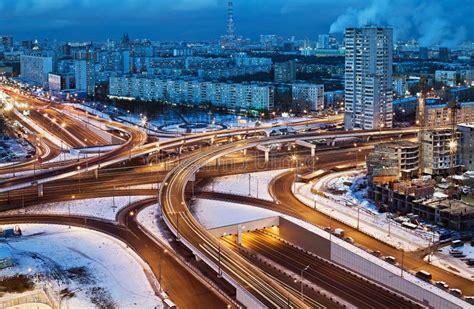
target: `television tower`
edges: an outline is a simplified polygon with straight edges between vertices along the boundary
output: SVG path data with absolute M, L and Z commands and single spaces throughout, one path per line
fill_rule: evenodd
M 235 35 L 234 23 L 233 14 L 233 2 L 234 1 L 230 0 L 228 2 L 228 12 L 227 31 L 227 35 L 230 37 L 234 37 Z

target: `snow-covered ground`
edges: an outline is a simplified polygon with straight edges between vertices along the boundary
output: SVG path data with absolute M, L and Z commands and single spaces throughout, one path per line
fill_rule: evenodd
M 68 105 L 72 106 L 76 108 L 82 109 L 89 113 L 100 117 L 105 119 L 110 120 L 110 116 L 108 114 L 98 110 L 90 106 L 84 104 L 70 103 L 65 103 Z
M 449 245 L 442 248 L 431 256 L 431 261 L 430 263 L 445 270 L 466 278 L 474 282 L 474 266 L 470 266 L 466 264 L 466 259 L 474 259 L 474 247 L 469 244 L 471 243 L 467 242 L 461 247 L 453 248 Z M 457 258 L 449 254 L 450 249 L 456 249 L 463 252 L 463 253 L 466 256 L 462 258 Z M 429 261 L 429 256 L 425 256 L 425 261 Z
M 81 159 L 88 158 L 96 156 L 96 154 L 90 154 L 80 153 L 79 155 L 75 155 L 68 152 L 63 152 L 54 158 L 46 162 L 51 163 L 65 161 L 76 160 Z
M 194 128 L 190 129 L 191 134 L 192 133 L 201 133 L 210 132 L 223 129 L 223 126 L 217 124 L 213 124 L 211 123 L 206 126 L 197 128 Z M 173 124 L 171 125 L 167 125 L 162 127 L 161 129 L 165 131 L 176 133 L 187 133 L 188 129 L 185 127 L 181 126 L 181 124 Z
M 114 197 L 95 198 L 87 199 L 79 199 L 60 202 L 49 203 L 31 206 L 26 207 L 22 209 L 18 209 L 0 212 L 0 215 L 12 215 L 20 213 L 37 214 L 55 214 L 94 217 L 109 220 L 114 220 L 118 211 L 129 204 L 143 199 L 148 198 L 148 196 L 118 196 Z
M 330 239 L 330 234 L 308 222 L 274 211 L 265 209 L 255 206 L 246 205 L 237 203 L 220 201 L 207 199 L 197 199 L 191 208 L 192 208 L 192 212 L 199 222 L 207 229 L 212 229 L 217 227 L 240 223 L 272 217 L 279 216 L 284 218 L 318 235 L 327 239 Z M 337 241 L 337 237 L 332 237 L 333 241 Z M 346 243 L 346 242 L 341 240 L 341 242 Z
M 287 171 L 286 169 L 282 170 L 276 170 L 234 175 L 218 177 L 216 177 L 209 183 L 204 186 L 202 190 L 215 192 L 228 193 L 237 195 L 250 196 L 270 201 L 274 201 L 268 191 L 268 186 L 272 179 L 278 175 Z
M 0 179 L 3 178 L 9 178 L 23 176 L 34 175 L 35 173 L 38 174 L 42 172 L 49 170 L 47 169 L 39 169 L 37 165 L 35 170 L 27 170 L 18 172 L 2 174 L 0 175 Z
M 270 119 L 261 119 L 258 117 L 246 117 L 234 114 L 216 112 L 211 114 L 207 111 L 194 110 L 187 112 L 178 112 L 171 108 L 166 110 L 154 117 L 150 117 L 150 115 L 141 115 L 130 113 L 124 110 L 118 110 L 112 106 L 108 106 L 105 109 L 103 104 L 96 104 L 94 108 L 90 104 L 86 105 L 80 105 L 82 109 L 87 108 L 90 113 L 102 116 L 103 118 L 110 117 L 110 115 L 117 115 L 117 111 L 119 111 L 120 116 L 118 116 L 119 119 L 138 125 L 142 125 L 145 119 L 149 126 L 149 128 L 155 130 L 164 125 L 172 125 L 180 123 L 211 123 L 222 124 L 228 127 L 250 127 L 248 128 L 254 127 L 259 123 L 266 124 L 279 122 L 277 123 L 297 122 L 311 119 L 306 117 L 277 117 Z M 148 118 L 144 118 L 144 116 L 148 116 Z
M 191 208 L 194 215 L 203 226 L 208 229 L 255 220 L 281 215 L 276 212 L 260 208 L 229 202 L 220 201 L 205 199 L 197 199 Z
M 173 235 L 166 227 L 166 225 L 162 219 L 161 209 L 158 204 L 154 204 L 147 207 L 141 210 L 138 214 L 136 218 L 137 222 L 145 229 L 154 236 L 161 241 L 166 245 L 173 239 Z M 172 250 L 170 246 L 170 250 Z
M 325 192 L 327 198 L 315 194 L 311 192 L 311 188 L 318 190 L 336 184 L 340 185 L 339 189 L 344 190 L 348 188 L 341 185 L 343 181 L 354 175 L 354 172 L 342 172 L 331 174 L 323 177 L 314 184 L 308 183 L 309 184 L 296 183 L 296 197 L 309 207 L 314 208 L 316 199 L 317 210 L 331 216 L 335 219 L 357 229 L 357 223 L 359 217 L 359 230 L 375 238 L 393 246 L 409 251 L 416 250 L 422 248 L 428 247 L 433 240 L 437 240 L 438 236 L 428 232 L 420 230 L 409 230 L 402 227 L 394 221 L 390 219 L 390 225 L 385 214 L 378 213 L 373 209 L 368 202 L 362 204 L 358 201 L 358 197 L 348 193 L 341 195 L 337 195 Z M 390 227 L 390 237 L 389 234 L 389 225 Z
M 123 243 L 107 235 L 86 229 L 54 225 L 46 225 L 26 224 L 20 226 L 23 232 L 23 236 L 9 239 L 0 245 L 9 249 L 15 262 L 14 266 L 0 271 L 0 277 L 9 277 L 18 274 L 31 275 L 34 279 L 37 287 L 46 286 L 55 292 L 56 303 L 60 302 L 59 290 L 66 289 L 75 293 L 71 298 L 64 297 L 61 301 L 61 308 L 162 308 L 161 300 L 154 294 L 159 284 L 153 278 L 151 283 L 147 278 L 152 278 L 150 269 L 136 254 Z
M 115 188 L 118 190 L 122 190 L 139 189 L 153 190 L 157 190 L 160 188 L 160 184 L 158 183 L 151 183 L 149 184 L 143 184 L 128 186 L 119 187 Z
M 24 159 L 28 152 L 34 152 L 34 148 L 28 143 L 20 139 L 13 139 L 0 137 L 0 164 L 4 165 L 4 166 L 8 165 L 13 164 L 18 161 Z M 8 162 L 9 159 L 12 162 Z
M 369 213 L 378 215 L 379 213 L 374 203 L 373 203 L 367 198 L 368 188 L 365 182 L 365 173 L 361 171 L 350 171 L 348 172 L 337 173 L 335 176 L 331 175 L 324 177 L 315 184 L 314 188 L 318 190 L 323 189 L 327 195 L 339 200 L 344 203 L 352 205 L 358 205 L 363 210 Z M 336 190 L 343 191 L 342 195 L 333 194 L 327 190 Z M 366 186 L 363 188 L 358 190 L 358 186 Z M 348 185 L 348 183 L 352 183 L 352 185 Z

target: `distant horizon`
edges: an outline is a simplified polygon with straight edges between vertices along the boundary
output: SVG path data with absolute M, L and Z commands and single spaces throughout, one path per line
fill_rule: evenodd
M 108 39 L 117 40 L 126 32 L 132 38 L 147 38 L 153 41 L 214 41 L 226 33 L 227 13 L 227 0 L 182 0 L 170 1 L 158 0 L 150 3 L 146 0 L 104 0 L 98 1 L 74 0 L 0 0 L 0 9 L 3 13 L 0 19 L 1 35 L 11 35 L 17 40 L 36 39 L 46 39 L 60 41 L 104 41 Z M 335 33 L 342 34 L 343 29 L 348 26 L 355 27 L 371 23 L 394 28 L 395 40 L 417 39 L 422 46 L 439 45 L 453 47 L 466 40 L 473 40 L 474 36 L 469 30 L 474 28 L 474 20 L 465 8 L 473 4 L 468 0 L 444 0 L 440 1 L 426 0 L 372 0 L 369 4 L 365 1 L 349 0 L 332 1 L 326 0 L 275 0 L 271 2 L 266 0 L 254 1 L 234 0 L 234 21 L 237 35 L 257 41 L 260 34 L 274 34 L 285 37 L 295 36 L 299 39 L 317 40 L 319 34 Z M 423 12 L 419 16 L 412 13 L 417 11 Z

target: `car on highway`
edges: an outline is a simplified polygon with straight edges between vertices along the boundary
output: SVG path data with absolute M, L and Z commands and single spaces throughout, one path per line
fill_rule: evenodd
M 431 272 L 430 274 L 429 272 L 422 270 L 418 271 L 417 271 L 415 275 L 419 278 L 425 281 L 430 282 L 432 278 Z
M 448 290 L 449 288 L 448 284 L 446 282 L 442 281 L 437 281 L 435 282 L 435 286 L 437 286 L 439 288 L 444 290 Z
M 392 256 L 387 256 L 383 259 L 387 262 L 391 264 L 396 264 L 396 258 Z
M 459 289 L 455 288 L 451 288 L 450 290 L 449 288 L 449 292 L 453 295 L 460 297 L 463 295 L 462 291 Z

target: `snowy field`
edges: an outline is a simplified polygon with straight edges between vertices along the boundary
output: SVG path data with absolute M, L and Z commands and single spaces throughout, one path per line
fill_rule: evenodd
M 172 241 L 174 236 L 166 227 L 166 225 L 162 219 L 161 209 L 158 204 L 154 204 L 147 207 L 141 210 L 136 217 L 137 221 L 141 226 L 158 239 L 164 243 L 162 244 L 168 245 L 170 241 Z M 174 250 L 169 246 L 168 246 L 170 250 Z
M 88 158 L 96 156 L 96 154 L 90 154 L 80 153 L 79 155 L 75 155 L 67 152 L 63 152 L 54 158 L 46 162 L 51 163 L 65 161 L 75 160 Z
M 359 230 L 375 238 L 393 246 L 407 251 L 411 251 L 428 247 L 433 240 L 433 237 L 436 242 L 438 236 L 421 230 L 409 230 L 402 227 L 394 221 L 390 219 L 390 237 L 389 234 L 389 223 L 385 214 L 381 214 L 375 211 L 370 205 L 370 203 L 364 204 L 358 203 L 358 196 L 353 196 L 349 193 L 342 195 L 336 195 L 324 192 L 329 197 L 327 198 L 312 193 L 311 188 L 320 190 L 327 186 L 331 187 L 335 184 L 340 184 L 339 189 L 343 190 L 347 189 L 341 184 L 343 180 L 347 180 L 350 176 L 354 176 L 354 172 L 343 172 L 339 173 L 333 173 L 323 177 L 313 185 L 309 184 L 297 183 L 295 196 L 308 206 L 314 209 L 315 199 L 317 210 L 331 216 L 335 219 L 357 229 L 357 222 L 359 217 Z
M 203 187 L 203 190 L 217 192 L 234 194 L 236 195 L 249 196 L 266 200 L 273 201 L 273 200 L 268 190 L 268 186 L 272 179 L 282 173 L 286 172 L 288 170 L 285 169 L 281 170 L 277 170 L 234 175 L 218 177 L 213 178 L 212 182 L 210 182 Z
M 13 139 L 0 137 L 0 164 L 5 166 L 16 163 L 18 161 L 25 159 L 25 156 L 30 152 L 34 153 L 34 148 L 28 143 L 20 139 Z M 10 162 L 7 161 L 10 160 Z
M 66 288 L 75 294 L 70 298 L 64 297 L 61 301 L 61 308 L 162 308 L 161 300 L 156 296 L 151 284 L 148 280 L 145 271 L 151 273 L 147 265 L 130 249 L 123 243 L 113 238 L 97 232 L 80 228 L 69 228 L 64 226 L 27 224 L 20 225 L 24 236 L 10 239 L 0 245 L 9 249 L 15 262 L 14 266 L 0 271 L 0 277 L 8 277 L 23 274 L 33 276 L 38 288 L 46 286 L 55 291 L 57 304 L 60 299 L 59 291 Z M 159 285 L 153 280 L 155 288 Z
M 215 124 L 208 124 L 207 126 L 196 128 L 192 128 L 190 129 L 190 133 L 202 133 L 215 131 L 224 129 L 223 128 L 223 126 Z M 181 124 L 171 124 L 173 125 L 168 125 L 164 126 L 161 128 L 162 130 L 174 133 L 187 133 L 188 131 L 187 127 L 182 127 Z
M 41 173 L 52 169 L 39 169 L 37 165 L 35 170 L 27 170 L 18 172 L 1 174 L 0 176 L 0 180 L 2 178 L 9 178 L 23 176 L 27 176 Z
M 147 196 L 134 196 L 130 197 L 126 196 L 119 196 L 115 197 L 111 197 L 97 198 L 72 200 L 61 202 L 48 203 L 26 207 L 22 209 L 18 209 L 1 212 L 0 215 L 14 215 L 19 213 L 36 214 L 52 214 L 63 215 L 84 216 L 92 217 L 114 221 L 118 211 L 129 204 L 129 202 L 135 202 L 149 197 Z
M 327 195 L 339 200 L 343 203 L 354 205 L 356 205 L 368 213 L 379 215 L 379 213 L 374 203 L 373 203 L 367 198 L 368 190 L 367 186 L 359 190 L 355 189 L 360 186 L 366 185 L 365 180 L 365 173 L 361 171 L 349 171 L 323 177 L 322 179 L 315 184 L 314 188 L 318 190 L 323 190 Z M 343 195 L 332 194 L 326 189 L 344 191 Z M 348 183 L 353 183 L 350 187 Z
M 220 201 L 205 199 L 197 199 L 191 208 L 194 215 L 203 226 L 208 229 L 255 220 L 281 215 L 276 212 L 260 208 L 229 202 Z
M 446 246 L 442 248 L 431 257 L 431 264 L 468 279 L 474 282 L 474 266 L 470 266 L 466 264 L 466 259 L 474 259 L 474 247 L 469 244 L 471 243 L 467 242 L 461 247 L 453 248 L 450 246 Z M 456 249 L 462 251 L 465 257 L 461 258 L 457 258 L 449 254 L 450 249 Z M 424 258 L 428 261 L 428 256 Z
M 106 113 L 100 111 L 96 109 L 84 104 L 70 103 L 65 103 L 68 105 L 72 106 L 76 108 L 82 109 L 89 113 L 100 117 L 105 119 L 110 120 L 110 116 Z

